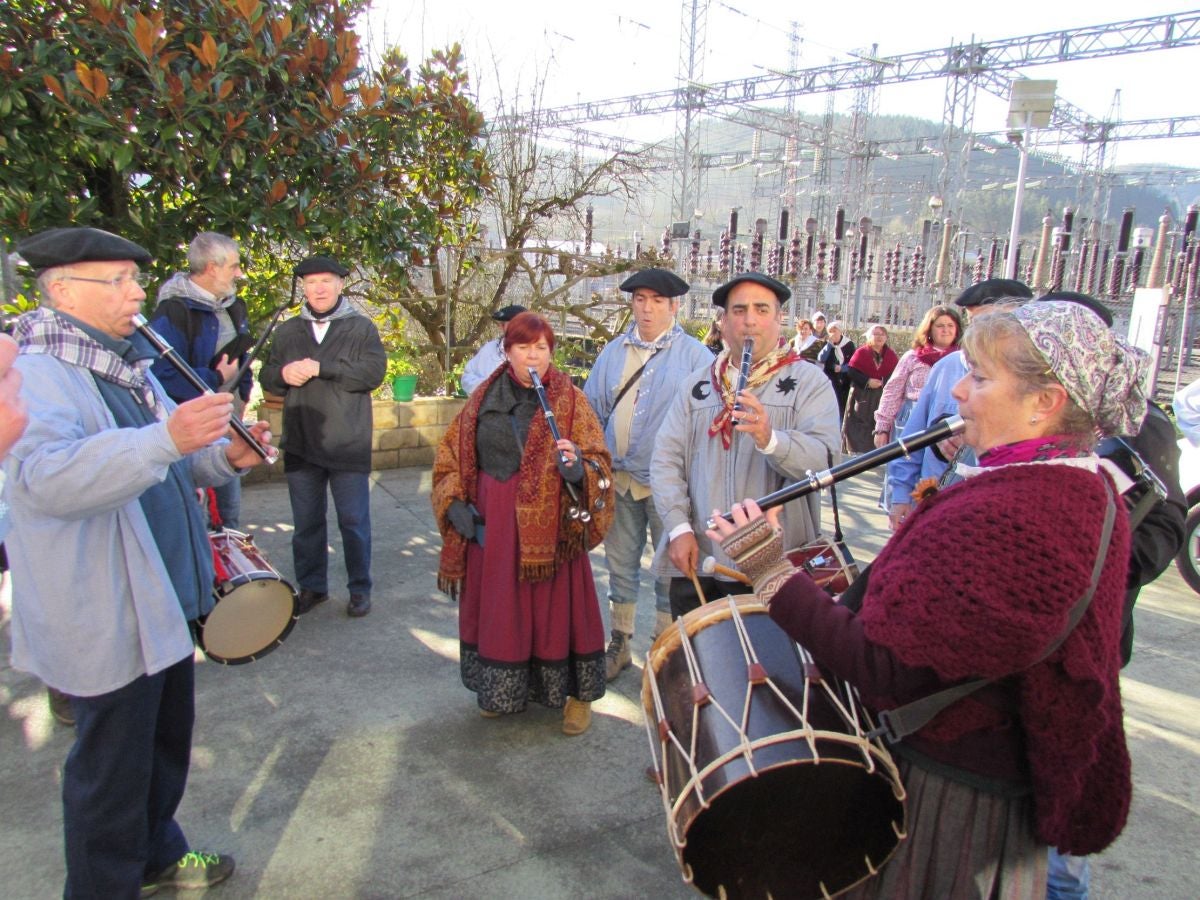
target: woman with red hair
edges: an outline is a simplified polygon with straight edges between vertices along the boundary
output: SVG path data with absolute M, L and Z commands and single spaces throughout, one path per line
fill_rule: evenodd
M 475 390 L 442 439 L 434 462 L 432 504 L 444 543 L 438 573 L 438 588 L 459 599 L 460 666 L 464 685 L 476 693 L 481 714 L 489 718 L 522 711 L 530 700 L 564 710 L 562 730 L 569 735 L 580 734 L 590 725 L 590 702 L 605 695 L 605 633 L 587 551 L 599 544 L 612 521 L 611 461 L 600 425 L 582 392 L 552 364 L 555 335 L 546 318 L 528 311 L 510 321 L 503 340 L 506 362 Z M 537 373 L 562 438 L 556 442 L 539 401 L 531 371 Z

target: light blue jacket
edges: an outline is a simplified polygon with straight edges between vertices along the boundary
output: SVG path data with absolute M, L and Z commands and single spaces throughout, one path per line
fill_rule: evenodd
M 489 341 L 483 345 L 466 365 L 460 379 L 462 390 L 469 395 L 506 360 L 501 337 Z
M 935 363 L 902 431 L 901 437 L 908 437 L 927 428 L 940 417 L 958 414 L 958 403 L 951 395 L 952 388 L 968 372 L 963 352 L 954 352 Z M 935 454 L 931 446 L 916 453 L 901 457 L 888 464 L 887 473 L 892 492 L 891 503 L 913 504 L 911 494 L 920 480 L 931 477 L 940 478 L 948 466 Z M 966 464 L 975 464 L 973 451 L 968 450 L 961 461 Z
M 163 421 L 139 428 L 118 428 L 89 371 L 50 356 L 20 354 L 15 364 L 23 376 L 22 392 L 29 411 L 29 425 L 5 462 L 11 529 L 5 542 L 13 575 L 12 666 L 35 674 L 48 685 L 75 696 L 94 696 L 114 691 L 143 675 L 157 673 L 193 653 L 193 641 L 178 599 L 138 498 L 144 490 L 166 478 L 170 464 L 182 460 Z M 223 483 L 238 472 L 225 459 L 225 440 L 188 456 L 194 482 L 201 486 Z M 169 411 L 174 405 L 151 375 L 157 396 Z
M 631 423 L 628 451 L 623 455 L 617 455 L 615 427 L 612 417 L 615 401 L 623 383 L 628 333 L 617 336 L 600 353 L 583 388 L 584 393 L 604 428 L 605 440 L 613 459 L 613 471 L 626 471 L 639 483 L 648 486 L 650 465 L 656 437 L 670 407 L 689 374 L 712 361 L 712 352 L 676 324 L 666 335 L 664 347 L 652 356 L 632 391 L 639 395 Z

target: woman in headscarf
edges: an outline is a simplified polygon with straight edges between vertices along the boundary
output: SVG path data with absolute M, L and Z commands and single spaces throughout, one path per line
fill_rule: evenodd
M 907 837 L 877 875 L 844 896 L 882 898 L 1045 897 L 1048 847 L 1075 854 L 1099 853 L 1124 828 L 1131 796 L 1130 762 L 1124 736 L 1119 685 L 1121 619 L 1130 536 L 1128 518 L 1105 464 L 1095 454 L 1096 434 L 1135 434 L 1145 413 L 1146 356 L 1114 335 L 1093 311 L 1069 302 L 1037 302 L 974 323 L 963 341 L 970 369 L 953 391 L 979 464 L 962 472 L 965 481 L 927 497 L 915 507 L 864 574 L 836 601 L 785 559 L 773 525 L 778 509 L 764 517 L 752 500 L 733 508 L 734 526 L 719 520 L 711 534 L 750 579 L 773 620 L 812 654 L 823 671 L 851 683 L 871 710 L 891 710 L 975 678 L 985 682 L 977 690 L 940 705 L 938 714 L 901 729 L 893 746 L 909 801 Z M 960 565 L 938 565 L 955 546 L 967 551 Z
M 843 373 L 851 385 L 847 399 L 843 430 L 844 445 L 849 452 L 862 453 L 874 448 L 875 413 L 880 401 L 885 383 L 889 380 L 898 362 L 898 356 L 887 343 L 888 333 L 883 324 L 873 324 L 866 329 L 864 344 L 854 351 Z
M 829 324 L 824 345 L 818 354 L 817 363 L 822 366 L 833 387 L 837 399 L 840 419 L 844 416 L 847 397 L 851 384 L 845 372 L 851 357 L 855 351 L 855 345 L 843 331 L 842 324 L 838 319 Z
M 556 336 L 545 318 L 528 311 L 511 320 L 504 334 L 505 363 L 478 387 L 444 435 L 434 462 L 432 503 L 443 542 L 437 586 L 459 600 L 460 667 L 464 686 L 475 692 L 482 716 L 489 717 L 522 711 L 529 700 L 564 710 L 563 732 L 580 735 L 590 725 L 590 703 L 605 694 L 605 634 L 587 551 L 599 544 L 612 521 L 611 462 L 600 425 L 584 395 L 550 362 Z M 538 373 L 562 437 L 556 444 L 534 388 L 530 368 Z M 590 513 L 590 522 L 577 515 L 581 510 Z M 566 484 L 574 485 L 577 505 Z

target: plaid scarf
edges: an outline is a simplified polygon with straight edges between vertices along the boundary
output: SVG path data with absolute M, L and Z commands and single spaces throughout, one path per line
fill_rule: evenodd
M 733 408 L 736 401 L 737 379 L 740 373 L 737 366 L 731 366 L 730 350 L 725 348 L 713 363 L 710 372 L 714 389 L 722 395 L 723 405 L 710 426 L 708 434 L 713 437 L 719 434 L 726 450 L 731 446 L 735 421 L 732 416 Z M 749 391 L 766 383 L 777 370 L 801 359 L 789 343 L 782 343 L 752 367 L 745 387 Z
M 149 357 L 129 362 L 120 355 L 104 346 L 65 315 L 46 307 L 40 307 L 19 317 L 13 332 L 22 353 L 32 355 L 41 354 L 53 357 L 67 364 L 86 369 L 99 378 L 137 393 L 160 421 L 166 418 L 166 412 L 146 377 L 153 360 Z

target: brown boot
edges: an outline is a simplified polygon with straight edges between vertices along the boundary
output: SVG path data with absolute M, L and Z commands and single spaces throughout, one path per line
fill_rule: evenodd
M 632 661 L 630 642 L 632 635 L 614 629 L 611 633 L 611 640 L 606 650 L 606 681 L 611 681 L 624 669 L 630 666 Z
M 574 736 L 582 734 L 589 728 L 591 721 L 591 702 L 581 701 L 569 696 L 564 709 L 562 730 L 565 735 Z

